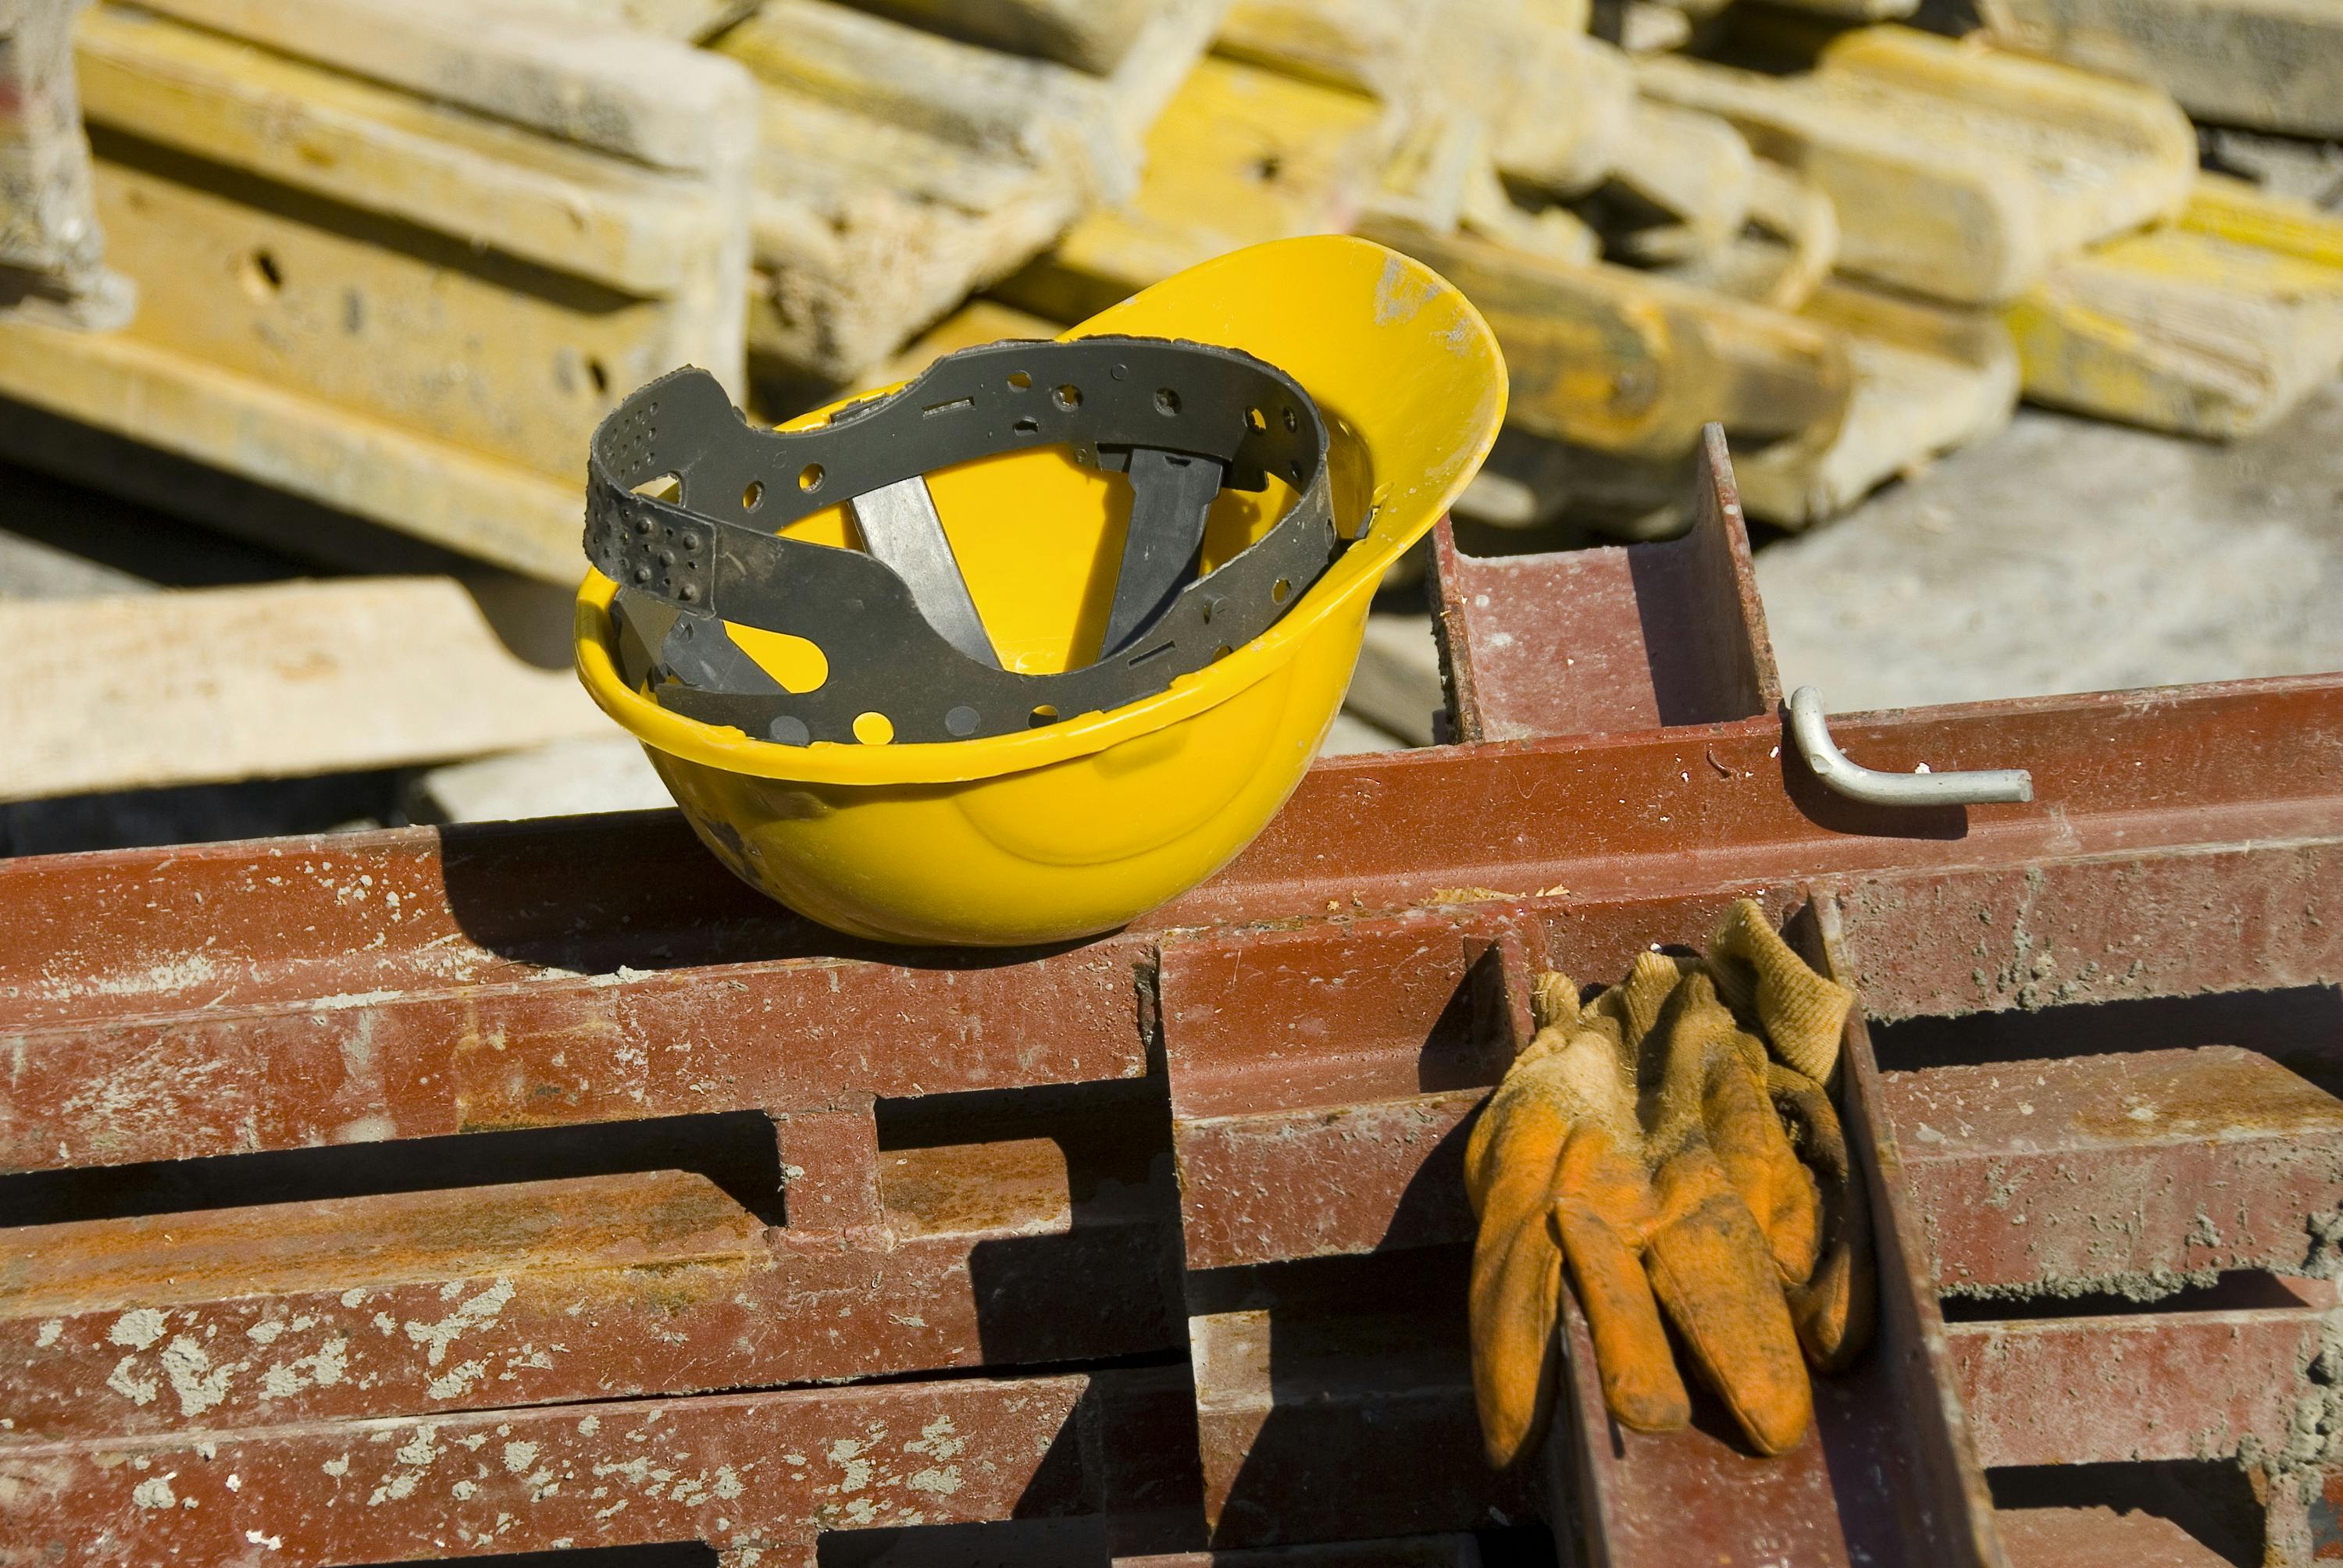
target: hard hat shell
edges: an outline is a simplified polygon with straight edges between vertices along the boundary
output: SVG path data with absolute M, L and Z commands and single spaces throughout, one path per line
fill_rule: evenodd
M 980 945 L 1054 943 L 1113 929 L 1193 886 L 1235 856 L 1282 806 L 1310 764 L 1346 692 L 1377 581 L 1461 492 L 1494 440 L 1505 407 L 1505 373 L 1493 334 L 1460 292 L 1417 262 L 1356 237 L 1315 236 L 1246 247 L 1170 277 L 1067 332 L 1174 338 L 1240 348 L 1284 370 L 1310 392 L 1330 424 L 1336 524 L 1357 539 L 1269 631 L 1155 695 L 1104 712 L 1069 716 L 1017 734 L 945 743 L 781 745 L 673 713 L 628 686 L 618 668 L 610 579 L 590 571 L 578 595 L 576 667 L 593 700 L 639 740 L 699 836 L 735 874 L 796 910 L 847 933 L 890 941 Z M 1128 516 L 1105 477 L 1041 449 L 966 463 L 929 477 L 970 588 L 1005 665 L 1054 670 L 1094 652 Z M 1207 570 L 1272 526 L 1290 496 L 1273 485 L 1265 498 L 1223 492 L 1206 536 Z M 753 632 L 739 639 L 788 687 L 810 690 L 825 663 L 812 645 Z M 842 507 L 792 524 L 790 533 L 848 544 Z M 820 423 L 826 409 L 783 427 Z

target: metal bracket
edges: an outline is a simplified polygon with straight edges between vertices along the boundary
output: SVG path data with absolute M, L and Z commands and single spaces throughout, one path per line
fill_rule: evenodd
M 1793 738 L 1808 768 L 1825 786 L 1839 795 L 1865 803 L 1892 806 L 1929 806 L 2030 802 L 2033 797 L 2030 771 L 2023 769 L 1960 770 L 1948 772 L 1891 773 L 1865 768 L 1848 758 L 1832 739 L 1820 692 L 1812 686 L 1801 686 L 1788 699 Z

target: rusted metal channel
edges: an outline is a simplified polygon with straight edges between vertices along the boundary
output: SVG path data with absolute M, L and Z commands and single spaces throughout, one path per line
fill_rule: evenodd
M 1994 1514 L 1985 1467 L 2207 1455 L 2250 1464 L 2270 1505 L 2270 1561 L 2309 1560 L 2334 1482 L 2319 1439 L 2343 1173 L 2343 1028 L 2167 1029 L 2157 1000 L 2335 986 L 2343 960 L 2343 678 L 2328 677 L 1835 718 L 1836 738 L 1875 768 L 2025 767 L 2036 801 L 1904 812 L 1832 796 L 1788 747 L 1728 467 L 1711 446 L 1698 528 L 1674 544 L 1480 563 L 1439 542 L 1439 587 L 1461 746 L 1321 765 L 1272 829 L 1222 875 L 1132 930 L 1060 951 L 971 954 L 875 949 L 809 926 L 730 882 L 669 814 L 0 862 L 0 1171 L 202 1187 L 214 1161 L 315 1161 L 473 1135 L 728 1112 L 765 1119 L 779 1211 L 670 1160 L 456 1187 L 411 1171 L 401 1187 L 192 1211 L 178 1202 L 0 1233 L 0 1562 L 365 1563 L 603 1543 L 706 1541 L 735 1565 L 808 1562 L 826 1530 L 1093 1517 L 1118 1561 L 1469 1563 L 1470 1531 L 1547 1520 L 1569 1561 L 1942 1563 L 2057 1561 L 2070 1521 Z M 1665 1440 L 1614 1432 L 1577 1373 L 1545 1453 L 1510 1476 L 1481 1466 L 1463 1342 L 1461 1145 L 1475 1106 L 1528 1035 L 1528 981 L 1543 968 L 1604 980 L 1653 943 L 1698 943 L 1742 893 L 1812 939 L 1871 1014 L 1850 1024 L 1841 1098 L 1877 1218 L 1883 1322 L 1871 1356 L 1821 1391 L 1816 1437 L 1777 1463 L 1750 1459 L 1711 1422 Z

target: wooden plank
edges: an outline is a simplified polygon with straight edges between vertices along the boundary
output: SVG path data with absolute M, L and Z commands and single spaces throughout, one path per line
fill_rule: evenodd
M 1373 100 L 1231 60 L 1210 56 L 1197 65 L 1146 138 L 1145 166 L 1131 200 L 1103 208 L 1077 223 L 1049 254 L 998 286 L 1000 296 L 1054 319 L 1076 322 L 1184 267 L 1244 245 L 1296 235 L 1346 229 L 1370 190 L 1389 139 L 1384 111 Z
M 1838 208 L 1841 268 L 1957 304 L 1992 304 L 2016 297 L 2053 262 L 2100 239 L 2179 211 L 2196 171 L 2194 130 L 2161 93 L 2009 55 L 1968 48 L 1896 26 L 1877 26 L 1844 35 L 1809 76 L 1777 79 L 1665 55 L 1638 62 L 1638 81 L 1646 95 L 1731 119 L 1760 154 L 1800 170 L 1823 188 Z
M 565 737 L 604 733 L 608 723 L 577 686 L 565 660 L 550 668 L 526 661 L 498 635 L 498 619 L 529 616 L 528 596 L 548 590 L 488 585 L 474 593 L 449 578 L 415 578 L 288 584 L 126 598 L 0 604 L 0 639 L 18 653 L 5 729 L 11 741 L 0 761 L 0 799 L 379 767 L 500 749 Z
M 485 561 L 568 586 L 578 578 L 581 487 L 291 392 L 261 378 L 236 375 L 119 334 L 76 334 L 27 324 L 0 324 L 0 395 L 235 473 Z M 75 472 L 83 482 L 104 486 L 108 471 L 96 465 Z M 161 498 L 203 510 L 211 498 L 181 494 Z
M 1825 285 L 1807 303 L 1801 317 L 1839 335 L 1852 375 L 1846 413 L 1826 441 L 1784 442 L 1745 454 L 1736 462 L 1741 492 L 1749 515 L 1783 528 L 1798 528 L 1836 516 L 1887 480 L 2006 427 L 2015 410 L 2020 389 L 2019 357 L 2008 330 L 1992 314 L 1945 307 L 1841 281 Z
M 1010 53 L 1054 61 L 1096 75 L 1106 75 L 1124 59 L 1154 14 L 1161 9 L 1159 0 L 862 0 L 869 7 L 932 30 L 975 41 Z
M 2308 205 L 2255 192 L 2237 182 L 2202 176 L 2211 199 L 2193 201 L 2181 224 L 2113 241 L 2055 268 L 2005 313 L 2022 355 L 2026 395 L 2038 402 L 2183 434 L 2219 438 L 2249 434 L 2284 416 L 2343 366 L 2343 223 Z
M 598 26 L 633 28 L 683 43 L 701 43 L 754 11 L 759 0 L 498 0 L 506 8 L 537 10 L 567 21 L 583 21 Z
M 835 383 L 864 380 L 914 335 L 968 297 L 1031 259 L 1097 203 L 1128 197 L 1138 177 L 1141 140 L 1202 50 L 1223 0 L 1165 0 L 1121 63 L 1104 78 L 1046 60 L 1018 57 L 822 0 L 778 0 L 720 39 L 718 47 L 748 64 L 767 87 L 754 221 L 756 265 L 749 333 L 752 347 L 788 373 Z
M 691 278 L 699 257 L 726 243 L 726 229 L 743 223 L 736 204 L 728 213 L 719 186 L 665 175 L 143 12 L 106 5 L 87 15 L 78 33 L 78 64 L 91 121 L 196 154 L 205 159 L 639 295 L 673 295 Z
M 1507 420 L 1526 430 L 1605 451 L 1659 457 L 1680 456 L 1696 444 L 1702 426 L 1716 420 L 1735 435 L 1828 438 L 1845 412 L 1850 372 L 1837 337 L 1811 322 L 1614 266 L 1581 266 L 1553 261 L 1464 236 L 1444 236 L 1375 219 L 1362 230 L 1423 260 L 1461 287 L 1488 319 L 1503 349 L 1512 380 Z
M 2192 116 L 2215 122 L 2307 136 L 2343 136 L 2343 102 L 2334 86 L 2343 76 L 2343 14 L 2323 0 L 1982 0 L 1979 9 L 1996 41 L 2010 47 L 2056 58 L 2084 69 L 2154 83 L 2169 91 Z
M 676 301 L 641 298 L 468 246 L 459 236 L 367 220 L 327 200 L 287 191 L 263 193 L 184 166 L 142 144 L 101 136 L 96 189 L 116 257 L 141 284 L 145 307 L 124 335 L 208 369 L 244 377 L 576 486 L 593 427 L 620 397 L 660 374 L 722 348 L 724 337 Z
M 738 68 L 718 57 L 628 29 L 606 29 L 452 0 L 309 0 L 293 6 L 265 0 L 159 0 L 151 9 L 349 73 L 662 168 L 704 172 L 743 166 L 754 146 L 753 93 Z

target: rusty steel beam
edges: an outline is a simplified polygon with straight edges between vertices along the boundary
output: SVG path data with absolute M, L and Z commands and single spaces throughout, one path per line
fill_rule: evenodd
M 1624 1439 L 1600 1418 L 1579 1349 L 1544 1466 L 1503 1477 L 1481 1468 L 1463 1348 L 1458 1151 L 1473 1103 L 1526 1039 L 1529 978 L 1546 966 L 1599 980 L 1653 942 L 1698 942 L 1735 893 L 1791 913 L 1883 1019 L 2026 1008 L 2343 978 L 2343 677 L 1845 716 L 1834 733 L 1865 766 L 2030 769 L 2035 803 L 1914 811 L 1853 804 L 1824 790 L 1788 747 L 1728 468 L 1711 447 L 1694 533 L 1677 544 L 1488 564 L 1435 552 L 1458 733 L 1493 741 L 1316 767 L 1277 821 L 1222 874 L 1126 932 L 1063 950 L 967 954 L 888 950 L 828 934 L 731 883 L 670 814 L 0 863 L 0 1171 L 45 1171 L 715 1111 L 764 1113 L 788 1183 L 777 1227 L 699 1176 L 655 1171 L 311 1206 L 84 1221 L 1 1235 L 0 1342 L 25 1422 L 0 1438 L 0 1561 L 356 1561 L 685 1538 L 799 1563 L 831 1526 L 1099 1513 L 1116 1558 L 1272 1553 L 1443 1534 L 1540 1515 L 1597 1563 L 1677 1562 L 1689 1543 L 1725 1561 L 1999 1561 L 1953 1346 L 1936 1307 L 1924 1211 L 1942 1238 L 2007 1215 L 1927 1160 L 1854 1020 L 1841 1100 L 1878 1222 L 1879 1344 L 1819 1391 L 1815 1438 L 1762 1472 L 1704 1422 L 1670 1439 Z M 2318 1200 L 2328 1133 L 2313 1115 L 2286 1157 L 2238 1124 L 2156 1149 L 2153 1171 L 2236 1175 L 2246 1225 L 2172 1266 L 2277 1257 L 2286 1206 Z M 2056 1365 L 2130 1345 L 2181 1372 L 2274 1372 L 2287 1359 L 2278 1326 L 2241 1331 L 2232 1362 L 2126 1320 L 2097 1342 L 2000 1325 Z M 869 1446 L 930 1433 L 940 1410 L 982 1473 L 955 1489 Z M 845 1467 L 805 1483 L 767 1473 L 714 1516 L 698 1469 L 779 1453 Z M 988 1121 L 1046 1091 L 1118 1136 L 1136 1164 L 1101 1161 L 1070 1129 Z M 636 1497 L 631 1452 L 595 1445 L 624 1413 L 628 1430 L 689 1434 Z M 1178 1352 L 1183 1316 L 1190 1367 L 1011 1376 L 1037 1363 Z M 533 1468 L 457 1473 L 449 1440 L 529 1444 Z M 1115 1122 L 1116 1085 L 1143 1079 L 1170 1099 L 1145 1128 Z M 892 1372 L 931 1375 L 864 1387 L 698 1392 Z M 1561 590 L 1610 612 L 1561 617 L 1532 596 Z M 2236 1442 L 2265 1430 L 2258 1403 L 2219 1417 Z M 2112 1184 L 2057 1215 L 2115 1214 Z
M 2258 1054 L 2231 1047 L 2204 1047 L 1984 1065 L 1936 1067 L 1888 1074 L 1885 1096 L 1942 1289 L 1959 1295 L 2117 1293 L 2147 1299 L 2229 1270 L 2312 1272 L 2332 1266 L 2332 1247 L 2306 1221 L 2343 1208 L 2343 1101 Z
M 1959 1323 L 1949 1329 L 1954 1360 L 1981 1460 L 1989 1466 L 2119 1462 L 2281 1453 L 2288 1449 L 2314 1361 L 2325 1351 L 2333 1302 L 2331 1287 L 2324 1304 L 2238 1310 Z
M 803 1560 L 820 1531 L 1083 1513 L 1100 1506 L 1100 1431 L 1089 1378 L 1061 1375 L 797 1391 L 468 1412 L 427 1420 L 356 1421 L 243 1430 L 193 1430 L 148 1438 L 14 1443 L 0 1451 L 0 1564 L 48 1568 L 166 1562 L 358 1564 L 613 1544 L 699 1541 L 726 1547 L 795 1548 Z
M 17 1436 L 55 1438 L 457 1411 L 987 1366 L 1092 1361 L 1169 1349 L 1179 1340 L 1167 1172 L 1150 1186 L 1144 1152 L 1107 1196 L 1074 1203 L 1065 1151 L 1047 1138 L 878 1152 L 881 1228 L 866 1235 L 797 1224 L 769 1229 L 701 1176 L 670 1171 L 43 1226 L 0 1233 L 0 1357 L 12 1366 L 4 1407 Z
M 1664 542 L 1479 559 L 1462 554 L 1444 519 L 1433 538 L 1435 628 L 1451 689 L 1452 720 L 1456 738 L 1465 743 L 1648 730 L 1766 718 L 1783 697 L 1754 579 L 1741 506 L 1720 428 L 1704 430 L 1694 487 L 1694 519 L 1684 537 Z
M 905 1094 L 1140 1073 L 1140 990 L 1152 947 L 1142 931 L 1049 955 L 874 954 L 773 910 L 754 909 L 669 817 L 652 815 L 447 835 L 419 831 L 0 863 L 0 1046 L 18 1066 L 0 1128 L 0 1169 L 35 1169 L 710 1110 L 821 1104 L 840 1091 Z M 1315 769 L 1287 810 L 1230 870 L 1155 917 L 1183 925 L 1405 908 L 1478 887 L 1577 901 L 1869 872 L 2024 866 L 2217 842 L 2284 843 L 2332 832 L 2338 763 L 2318 737 L 2343 730 L 2343 681 L 2320 678 L 1840 719 L 1840 739 L 1873 766 L 2024 765 L 2034 769 L 2038 803 L 1901 813 L 1827 797 L 1783 749 L 1774 719 L 1561 742 L 1435 749 Z M 2332 925 L 2297 925 L 2299 967 L 2334 977 Z M 2107 767 L 2110 755 L 2155 760 L 2154 773 Z

